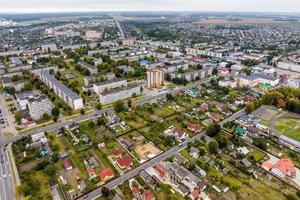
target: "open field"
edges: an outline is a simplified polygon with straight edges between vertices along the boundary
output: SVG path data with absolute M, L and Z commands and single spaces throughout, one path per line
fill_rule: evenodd
M 296 113 L 292 113 L 276 110 L 278 109 L 271 107 L 267 106 L 263 106 L 252 113 L 262 120 L 261 123 L 266 126 L 270 127 L 272 131 L 278 134 L 281 134 L 293 139 L 296 140 L 300 141 L 300 115 L 294 114 Z
M 296 140 L 300 141 L 300 121 L 299 119 L 295 119 L 289 118 L 287 119 L 280 119 L 277 121 L 276 122 L 274 128 L 280 133 L 286 136 L 295 140 Z

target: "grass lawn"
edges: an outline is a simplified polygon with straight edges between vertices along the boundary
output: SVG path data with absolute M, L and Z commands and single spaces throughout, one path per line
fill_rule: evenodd
M 146 123 L 144 119 L 135 114 L 130 112 L 125 112 L 127 113 L 119 113 L 118 116 L 122 118 L 121 119 L 125 121 L 127 124 L 133 128 L 140 128 L 147 124 Z
M 253 155 L 254 159 L 254 161 L 258 162 L 259 161 L 265 157 L 266 155 L 265 153 L 256 149 L 252 148 L 248 146 L 248 147 L 250 151 L 251 152 L 247 155 L 249 156 Z
M 41 171 L 36 171 L 38 172 L 34 173 L 34 178 L 39 181 L 40 185 L 40 188 L 39 195 L 41 199 L 51 199 L 51 193 L 48 181 L 49 179 L 49 178 L 46 174 Z
M 75 151 L 72 145 L 69 141 L 67 137 L 64 136 L 56 137 L 56 133 L 53 131 L 49 132 L 48 131 L 48 136 L 50 143 L 54 146 L 58 146 L 58 151 L 61 152 L 68 151 L 72 153 L 75 153 Z
M 191 162 L 195 162 L 195 159 L 192 157 L 187 149 L 185 149 L 181 151 L 181 155 L 183 156 Z
M 254 200 L 252 199 L 259 200 L 281 200 L 286 199 L 283 194 L 280 190 L 276 190 L 269 186 L 258 181 L 253 181 L 249 186 L 245 185 L 239 190 L 238 189 L 238 193 L 241 197 L 241 199 L 248 200 Z
M 163 142 L 161 138 L 162 136 L 162 131 L 166 129 L 169 126 L 167 126 L 164 128 L 159 126 L 165 126 L 162 124 L 158 123 L 151 126 L 145 127 L 141 129 L 142 132 L 145 137 L 152 141 L 152 143 L 159 147 L 161 149 L 165 151 L 169 149 L 170 147 L 163 144 L 164 140 Z
M 161 200 L 165 200 L 169 199 L 176 200 L 184 200 L 184 196 L 183 198 L 179 193 L 174 191 L 171 187 L 170 185 L 161 184 L 159 185 L 161 189 L 159 192 L 155 192 L 156 199 Z
M 300 141 L 300 120 L 289 118 L 291 119 L 282 119 L 277 121 L 274 127 L 278 132 L 282 134 L 295 140 Z
M 165 117 L 173 114 L 176 112 L 171 108 L 169 108 L 170 104 L 167 105 L 163 106 L 162 106 L 154 109 L 154 114 L 164 118 Z
M 234 190 L 241 188 L 243 185 L 243 183 L 239 180 L 231 175 L 226 175 L 222 177 L 222 179 L 223 183 L 224 183 L 229 187 Z

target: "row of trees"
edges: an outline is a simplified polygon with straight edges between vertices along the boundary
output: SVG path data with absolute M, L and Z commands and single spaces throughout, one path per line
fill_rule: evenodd
M 275 106 L 284 110 L 287 110 L 295 113 L 300 114 L 300 89 L 289 87 L 282 87 L 275 90 L 269 92 L 264 95 L 261 99 L 261 103 L 267 105 L 271 105 Z
M 263 95 L 262 98 L 254 101 L 248 102 L 246 106 L 246 111 L 248 114 L 252 112 L 263 104 L 264 105 L 272 105 L 277 107 L 283 110 L 287 110 L 295 113 L 300 114 L 300 89 L 289 87 L 282 87 L 271 91 Z

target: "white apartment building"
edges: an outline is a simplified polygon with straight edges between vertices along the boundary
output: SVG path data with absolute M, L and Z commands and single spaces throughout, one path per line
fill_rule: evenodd
M 94 92 L 98 95 L 103 92 L 107 90 L 108 90 L 121 87 L 127 87 L 128 85 L 127 80 L 125 79 L 114 79 L 112 80 L 100 83 L 98 83 L 94 84 L 93 89 L 94 87 Z
M 134 94 L 139 95 L 142 93 L 142 86 L 140 85 L 136 85 L 134 86 L 126 87 L 116 88 L 106 92 L 99 94 L 100 103 L 104 105 L 107 104 L 109 104 L 115 102 L 119 100 L 128 99 L 126 98 L 131 98 Z
M 57 51 L 57 47 L 56 44 L 46 44 L 41 46 L 43 54 L 44 53 L 45 53 L 49 51 L 51 52 L 52 51 Z
M 97 31 L 86 31 L 85 36 L 86 39 L 89 40 L 100 39 L 102 37 L 102 33 Z
M 191 48 L 186 48 L 186 51 L 188 55 L 192 55 L 195 56 L 199 55 L 212 57 L 217 58 L 221 58 L 223 57 L 223 53 L 219 52 L 204 50 L 197 49 Z
M 300 72 L 300 64 L 298 64 L 290 62 L 279 62 L 278 64 L 278 68 L 292 71 L 299 72 Z
M 44 114 L 48 114 L 49 115 L 51 114 L 51 110 L 53 106 L 51 102 L 48 100 L 47 96 L 43 94 L 44 95 L 36 95 L 28 98 L 28 107 L 30 115 L 34 120 L 37 120 L 43 117 Z
M 164 71 L 159 69 L 154 69 L 152 70 L 148 70 L 147 73 L 147 87 L 150 88 L 161 88 L 164 84 Z
M 78 109 L 83 108 L 83 101 L 81 97 L 70 89 L 61 83 L 53 76 L 46 71 L 41 71 L 40 74 L 40 78 L 48 87 L 53 89 L 56 95 L 57 95 L 73 109 Z

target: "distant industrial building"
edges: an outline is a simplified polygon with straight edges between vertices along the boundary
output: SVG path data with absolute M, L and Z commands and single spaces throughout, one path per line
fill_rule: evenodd
M 73 109 L 78 109 L 83 108 L 83 101 L 81 97 L 70 89 L 61 83 L 53 76 L 46 71 L 41 71 L 40 74 L 40 78 L 48 87 L 53 89 L 55 93 L 56 94 Z
M 159 69 L 154 69 L 152 70 L 148 70 L 147 73 L 147 87 L 150 88 L 161 88 L 164 84 L 164 71 Z

